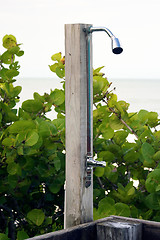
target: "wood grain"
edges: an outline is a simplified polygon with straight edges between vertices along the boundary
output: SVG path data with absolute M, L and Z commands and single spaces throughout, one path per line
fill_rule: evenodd
M 66 24 L 65 27 L 65 74 L 66 78 L 65 89 L 65 96 L 66 128 L 66 137 L 65 141 L 66 149 L 66 180 L 65 203 L 65 228 L 77 225 L 83 223 L 88 222 L 93 220 L 93 187 L 92 183 L 89 188 L 85 188 L 85 165 L 87 150 L 87 46 L 86 35 L 83 29 L 91 25 L 81 24 Z

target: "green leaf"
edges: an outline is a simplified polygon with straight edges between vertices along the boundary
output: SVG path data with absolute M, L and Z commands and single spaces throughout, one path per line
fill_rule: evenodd
M 114 141 L 119 145 L 123 144 L 125 142 L 128 135 L 127 131 L 117 131 L 116 133 L 115 131 L 114 137 Z
M 93 189 L 93 200 L 94 202 L 99 198 L 101 194 L 101 190 L 99 189 Z
M 20 93 L 22 89 L 22 87 L 21 86 L 17 86 L 13 89 L 12 94 L 12 96 L 15 97 L 17 97 Z
M 115 206 L 116 211 L 116 215 L 119 216 L 130 217 L 130 210 L 129 206 L 123 203 L 116 203 Z
M 59 78 L 63 78 L 65 75 L 65 69 L 63 69 L 59 67 L 57 67 L 55 71 L 57 75 Z
M 7 236 L 6 234 L 0 233 L 0 240 L 10 240 Z
M 117 101 L 117 95 L 112 93 L 110 96 L 110 97 L 108 101 L 108 107 L 115 107 L 115 105 Z
M 115 167 L 112 165 L 108 166 L 106 166 L 105 169 L 104 176 L 108 179 L 113 183 L 115 183 L 117 181 L 118 175 L 116 167 Z
M 148 115 L 148 123 L 150 126 L 151 127 L 155 127 L 158 123 L 158 113 L 156 112 L 149 112 Z
M 101 74 L 102 76 L 103 74 L 104 73 L 100 73 L 101 69 L 105 68 L 104 67 L 104 66 L 97 68 L 93 70 L 93 76 Z
M 103 158 L 104 161 L 108 162 L 112 162 L 115 158 L 114 154 L 112 152 L 108 151 L 102 151 L 99 153 L 99 157 L 102 158 Z
M 19 57 L 23 56 L 24 55 L 24 51 L 22 50 L 18 52 L 15 54 Z
M 104 131 L 102 134 L 103 138 L 107 140 L 112 138 L 114 135 L 114 130 L 110 127 L 108 126 Z
M 3 63 L 7 64 L 11 64 L 14 59 L 14 58 L 11 53 L 10 53 L 8 51 L 4 52 L 1 56 L 1 59 Z M 2 71 L 1 69 L 1 73 L 2 75 Z
M 138 160 L 139 156 L 139 153 L 137 152 L 133 149 L 131 149 L 131 150 L 127 152 L 124 156 L 124 159 L 126 163 L 133 163 Z
M 54 165 L 56 169 L 56 171 L 59 171 L 61 167 L 61 162 L 59 158 L 57 157 L 55 158 L 54 159 Z
M 43 222 L 45 218 L 45 216 L 44 212 L 40 209 L 35 209 L 31 210 L 29 213 L 28 211 L 27 217 L 31 222 L 38 226 L 42 225 Z
M 15 77 L 19 75 L 19 71 L 18 71 L 14 69 L 11 69 L 6 72 L 6 76 L 9 78 L 11 78 Z
M 156 188 L 156 192 L 160 191 L 160 183 Z
M 112 115 L 109 120 L 110 127 L 114 130 L 119 130 L 123 128 L 124 126 L 121 122 L 119 118 L 118 120 L 118 117 L 114 115 Z
M 44 121 L 40 123 L 39 128 L 39 135 L 41 135 L 43 137 L 47 137 L 52 136 L 57 134 L 57 129 L 53 123 L 49 121 Z
M 23 230 L 22 231 L 18 231 L 17 234 L 17 240 L 23 240 L 29 238 L 28 234 Z
M 53 104 L 58 106 L 59 105 L 63 104 L 65 100 L 65 96 L 63 91 L 61 90 L 55 89 L 55 90 L 51 92 L 50 96 L 52 100 L 52 102 Z
M 8 182 L 10 187 L 14 189 L 17 185 L 18 181 L 17 175 L 8 175 Z
M 135 188 L 133 187 L 131 187 L 127 193 L 128 196 L 131 196 L 135 194 Z
M 32 130 L 28 132 L 26 136 L 25 143 L 26 146 L 32 146 L 36 144 L 38 142 L 39 136 L 40 135 L 36 134 L 38 133 L 33 130 Z
M 160 169 L 155 169 L 155 170 L 148 174 L 147 179 L 145 183 L 146 188 L 148 192 L 152 193 L 156 191 L 157 191 L 157 189 L 160 184 Z
M 17 121 L 12 124 L 8 129 L 9 132 L 12 133 L 16 133 L 29 131 L 31 129 L 35 129 L 35 125 L 34 121 L 30 120 L 19 120 L 21 121 Z
M 138 114 L 138 118 L 141 122 L 143 124 L 147 123 L 148 119 L 148 111 L 144 110 L 140 110 Z
M 146 142 L 142 144 L 141 151 L 144 158 L 148 163 L 151 163 L 152 162 L 152 158 L 155 152 L 155 151 L 151 144 L 150 144 Z
M 59 119 L 55 119 L 52 121 L 54 125 L 55 125 L 58 130 L 63 130 L 65 127 L 65 119 L 61 118 L 57 118 Z
M 3 40 L 3 46 L 7 49 L 9 49 L 16 46 L 16 38 L 12 35 L 6 35 L 4 36 L 2 42 Z
M 62 186 L 61 184 L 57 184 L 55 180 L 54 183 L 50 184 L 49 187 L 50 192 L 54 193 L 52 194 L 57 194 L 60 190 Z
M 41 101 L 29 99 L 29 100 L 24 101 L 22 104 L 22 109 L 27 112 L 32 113 L 37 113 L 43 109 L 43 105 Z
M 160 196 L 156 193 L 153 193 L 149 194 L 147 197 L 146 195 L 145 201 L 145 205 L 150 209 L 156 210 L 160 210 Z
M 20 168 L 19 164 L 15 163 L 16 162 L 13 162 L 9 163 L 7 167 L 7 171 L 10 175 L 14 175 L 18 173 L 19 173 Z
M 9 147 L 11 147 L 15 145 L 15 139 L 13 138 L 6 138 L 2 141 L 2 145 Z
M 106 197 L 107 198 L 103 198 L 102 201 L 101 199 L 98 205 L 98 211 L 99 213 L 103 213 L 105 217 L 106 216 L 115 215 L 116 211 L 114 205 L 115 207 L 114 203 L 115 204 L 114 200 L 112 198 Z
M 47 217 L 45 221 L 45 224 L 48 225 L 52 224 L 52 217 Z
M 49 65 L 50 69 L 52 72 L 56 72 L 56 68 L 60 65 L 57 63 L 56 63 L 52 65 Z
M 118 105 L 122 107 L 120 108 L 126 111 L 127 110 L 128 110 L 130 104 L 126 102 L 121 100 L 122 101 L 118 101 Z
M 54 61 L 58 61 L 59 62 L 60 61 L 62 57 L 62 53 L 60 52 L 58 53 L 57 53 L 51 56 L 51 59 Z
M 11 54 L 17 54 L 19 52 L 20 48 L 21 47 L 15 46 L 11 48 L 7 51 Z
M 158 151 L 153 155 L 153 159 L 156 161 L 159 161 L 160 159 L 160 151 Z
M 109 86 L 108 80 L 107 79 L 102 77 L 103 76 L 94 76 L 93 79 L 93 93 L 94 95 L 99 94 L 105 89 L 107 92 L 107 89 Z
M 104 174 L 104 168 L 100 167 L 96 167 L 94 171 L 94 175 L 98 177 L 102 177 Z
M 45 100 L 44 96 L 42 96 L 36 92 L 34 92 L 34 99 L 43 103 L 44 103 Z

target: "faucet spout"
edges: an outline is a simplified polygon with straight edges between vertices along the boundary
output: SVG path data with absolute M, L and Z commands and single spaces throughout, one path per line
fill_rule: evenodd
M 111 43 L 112 51 L 114 54 L 118 54 L 122 53 L 123 49 L 121 46 L 121 45 L 118 38 L 117 39 L 114 35 L 108 28 L 104 27 L 94 27 L 92 26 L 88 28 L 87 31 L 89 33 L 91 33 L 95 31 L 97 32 L 98 31 L 102 31 L 106 32 L 111 39 Z

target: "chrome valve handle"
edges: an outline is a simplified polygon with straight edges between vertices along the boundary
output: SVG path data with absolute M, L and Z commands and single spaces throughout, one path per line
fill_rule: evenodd
M 91 184 L 91 179 L 92 171 L 93 167 L 106 167 L 106 162 L 104 161 L 98 161 L 94 160 L 92 156 L 87 156 L 86 159 L 86 172 L 85 183 L 85 187 L 88 188 Z

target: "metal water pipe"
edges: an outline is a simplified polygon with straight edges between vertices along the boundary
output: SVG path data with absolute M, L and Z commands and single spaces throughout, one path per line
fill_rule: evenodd
M 87 92 L 87 137 L 87 145 L 86 164 L 86 187 L 88 188 L 91 184 L 91 179 L 92 171 L 93 167 L 104 167 L 106 166 L 106 162 L 102 161 L 100 162 L 93 159 L 93 154 L 92 156 L 93 148 L 92 150 L 93 145 L 92 132 L 91 125 L 92 127 L 92 122 L 91 115 L 92 117 L 91 110 L 92 112 L 91 99 L 92 94 L 91 91 L 91 78 L 93 77 L 93 74 L 91 66 L 92 66 L 92 59 L 91 52 L 92 54 L 91 43 L 91 35 L 93 32 L 97 32 L 102 31 L 106 32 L 107 34 L 111 39 L 111 45 L 112 51 L 114 54 L 118 54 L 122 53 L 123 49 L 120 44 L 119 40 L 108 28 L 104 27 L 96 27 L 90 26 L 89 28 L 85 28 L 84 31 L 86 34 L 88 47 L 87 60 L 88 75 L 87 84 L 88 87 Z

